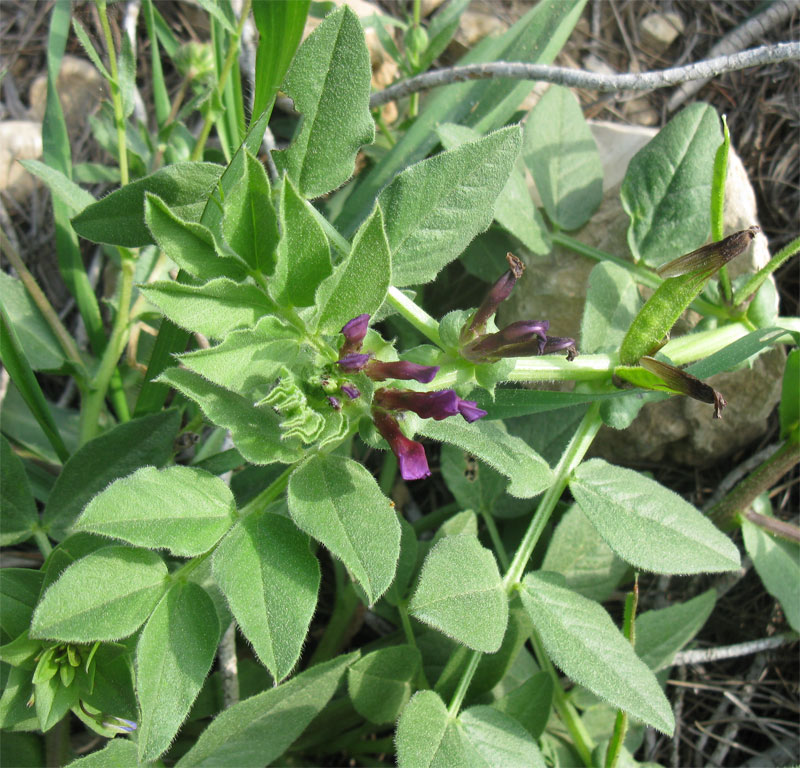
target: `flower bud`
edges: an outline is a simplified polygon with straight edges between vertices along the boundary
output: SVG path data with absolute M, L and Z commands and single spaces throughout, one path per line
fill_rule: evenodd
M 367 364 L 371 358 L 371 354 L 351 353 L 340 358 L 337 362 L 341 369 L 348 372 L 357 372 L 363 369 Z
M 341 391 L 345 393 L 351 400 L 357 399 L 360 395 L 360 392 L 357 387 L 349 384 L 343 384 L 341 387 Z
M 681 256 L 663 265 L 656 270 L 662 278 L 670 278 L 698 271 L 708 272 L 709 276 L 715 272 L 734 258 L 744 252 L 750 243 L 761 230 L 759 226 L 755 225 L 743 230 L 732 234 L 720 241 L 705 245 L 687 254 Z
M 721 394 L 710 386 L 687 372 L 664 362 L 648 356 L 643 356 L 638 363 L 646 370 L 663 380 L 671 390 L 681 393 L 700 401 L 714 405 L 714 418 L 721 419 L 721 411 L 728 404 Z
M 365 313 L 358 316 L 347 322 L 341 330 L 345 340 L 340 350 L 340 357 L 343 357 L 351 353 L 359 351 L 367 332 L 370 315 Z
M 421 443 L 408 439 L 401 431 L 398 423 L 389 413 L 375 407 L 372 412 L 375 426 L 386 441 L 397 458 L 401 475 L 404 480 L 416 480 L 431 476 L 424 448 Z
M 489 291 L 479 308 L 462 330 L 460 340 L 464 343 L 485 332 L 487 320 L 495 314 L 501 302 L 508 298 L 516 282 L 523 274 L 525 267 L 521 260 L 509 252 L 506 257 L 509 265 L 509 270 L 502 275 Z
M 375 360 L 371 360 L 365 367 L 364 371 L 373 381 L 383 381 L 387 379 L 414 380 L 426 384 L 431 382 L 439 371 L 439 366 L 427 366 L 405 361 L 384 362 Z

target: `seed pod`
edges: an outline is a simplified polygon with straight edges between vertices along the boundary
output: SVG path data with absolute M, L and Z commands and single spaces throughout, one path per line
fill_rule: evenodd
M 662 266 L 663 273 L 678 276 L 669 277 L 659 286 L 634 319 L 620 347 L 620 362 L 624 365 L 633 365 L 642 357 L 655 351 L 682 313 L 696 297 L 713 274 L 723 265 L 744 251 L 760 229 L 757 225 L 705 246 Z

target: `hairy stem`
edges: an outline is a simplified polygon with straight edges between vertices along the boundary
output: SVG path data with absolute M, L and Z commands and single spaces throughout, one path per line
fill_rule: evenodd
M 119 76 L 115 46 L 108 19 L 106 0 L 96 0 L 109 59 L 111 79 L 110 83 L 112 100 L 118 144 L 118 160 L 120 171 L 121 186 L 125 186 L 129 180 L 126 133 L 124 112 L 119 84 Z

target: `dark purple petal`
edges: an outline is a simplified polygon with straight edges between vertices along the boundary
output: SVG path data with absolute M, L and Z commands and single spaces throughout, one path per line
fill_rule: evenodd
M 700 401 L 714 405 L 714 418 L 719 419 L 723 408 L 727 406 L 727 402 L 722 394 L 701 380 L 681 369 L 651 357 L 645 356 L 640 359 L 639 364 L 646 370 L 663 380 L 672 391 L 681 393 Z
M 367 332 L 370 314 L 361 314 L 346 323 L 340 331 L 345 336 L 345 341 L 342 346 L 340 353 L 343 356 L 360 350 L 362 342 Z
M 541 354 L 552 354 L 560 351 L 567 350 L 567 359 L 570 361 L 574 360 L 577 355 L 576 343 L 574 339 L 567 337 L 562 337 L 548 336 Z
M 356 372 L 362 370 L 370 360 L 371 354 L 351 353 L 340 358 L 337 362 L 341 369 L 348 372 Z
M 330 405 L 336 410 L 341 410 L 341 403 L 339 399 L 334 396 L 328 396 L 327 399 Z
M 537 335 L 540 339 L 546 339 L 546 334 L 549 329 L 549 322 L 545 320 L 541 321 L 517 321 L 508 325 L 499 331 L 499 334 L 504 341 L 509 342 L 526 341 Z
M 506 357 L 514 357 L 541 354 L 546 342 L 546 332 L 549 327 L 549 321 L 517 321 L 507 326 L 498 332 L 481 336 L 465 345 L 461 350 L 464 357 L 475 362 L 491 361 Z
M 357 387 L 347 384 L 343 384 L 341 387 L 342 392 L 343 392 L 351 399 L 356 399 L 360 396 L 360 392 Z
M 522 275 L 525 269 L 523 261 L 508 252 L 506 257 L 510 269 L 502 275 L 492 287 L 471 319 L 462 330 L 461 335 L 462 342 L 467 341 L 485 332 L 486 323 L 491 316 L 495 314 L 500 303 L 508 298 L 516 282 Z
M 459 412 L 468 423 L 471 423 L 487 415 L 487 412 L 477 407 L 476 401 L 460 400 L 458 407 Z
M 387 379 L 415 380 L 421 383 L 430 383 L 439 371 L 439 366 L 426 366 L 406 361 L 386 362 L 371 360 L 364 372 L 375 381 L 383 381 Z
M 378 409 L 373 409 L 373 419 L 378 430 L 387 442 L 397 458 L 401 475 L 404 480 L 415 480 L 427 477 L 431 475 L 424 449 L 421 443 L 409 439 L 403 435 L 396 420 L 387 413 Z
M 459 413 L 459 399 L 456 393 L 451 389 L 428 392 L 418 392 L 410 390 L 386 389 L 377 389 L 374 397 L 375 403 L 389 410 L 409 410 L 424 418 L 432 418 L 436 420 L 441 420 Z

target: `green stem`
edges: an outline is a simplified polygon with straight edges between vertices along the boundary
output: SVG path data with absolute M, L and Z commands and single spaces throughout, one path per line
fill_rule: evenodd
M 291 465 L 284 470 L 271 484 L 247 504 L 239 511 L 239 517 L 242 518 L 254 513 L 258 513 L 266 509 L 272 502 L 276 500 L 287 487 L 290 476 L 296 465 Z
M 710 519 L 723 530 L 729 530 L 735 527 L 738 513 L 746 511 L 757 497 L 772 486 L 800 460 L 800 443 L 794 440 L 788 440 L 762 464 L 708 512 Z
M 128 182 L 129 178 L 127 154 L 127 147 L 124 112 L 118 77 L 118 70 L 116 54 L 113 38 L 108 20 L 106 0 L 97 0 L 97 6 L 108 52 L 111 78 L 110 86 L 117 134 L 121 185 L 125 186 Z
M 613 255 L 595 247 L 585 244 L 573 237 L 562 232 L 552 232 L 551 237 L 552 241 L 582 255 L 597 261 L 609 261 L 629 271 L 637 282 L 653 289 L 657 288 L 663 281 L 657 274 L 649 269 Z M 706 316 L 713 316 L 723 319 L 729 319 L 729 310 L 699 297 L 693 300 L 689 307 Z
M 413 301 L 404 294 L 398 288 L 391 286 L 387 294 L 387 302 L 393 306 L 408 322 L 437 346 L 443 347 L 439 333 L 439 323 Z
M 347 576 L 343 566 L 338 560 L 334 560 L 333 565 L 336 578 L 336 592 L 333 611 L 323 634 L 308 663 L 309 668 L 337 656 L 351 628 L 354 614 L 360 604 L 360 600 L 352 583 Z
M 383 461 L 378 481 L 379 486 L 384 494 L 388 496 L 391 492 L 394 485 L 398 467 L 397 459 L 391 451 L 384 453 Z
M 547 672 L 553 683 L 553 689 L 554 707 L 572 737 L 573 745 L 584 765 L 588 768 L 593 765 L 592 754 L 595 743 L 576 710 L 569 700 L 562 687 L 561 681 L 546 652 L 537 633 L 533 632 L 530 638 L 534 653 L 540 667 Z
M 96 374 L 90 385 L 89 392 L 84 402 L 84 407 L 81 414 L 80 443 L 82 445 L 93 438 L 97 432 L 100 414 L 112 376 L 116 370 L 117 361 L 122 353 L 127 336 L 134 272 L 134 263 L 132 259 L 123 255 L 121 266 L 119 301 L 112 331 L 102 357 Z
M 402 600 L 396 605 L 408 646 L 417 648 L 416 640 L 408 613 L 408 600 Z M 431 687 L 424 670 L 424 668 L 421 664 L 415 683 L 417 689 L 430 689 Z
M 207 106 L 204 112 L 204 122 L 199 136 L 192 151 L 191 160 L 196 161 L 202 159 L 204 147 L 216 118 L 212 105 L 215 101 L 222 102 L 225 86 L 233 65 L 238 60 L 239 44 L 243 28 L 251 9 L 252 0 L 245 0 L 240 18 L 235 32 L 228 44 L 228 50 L 216 87 L 216 100 L 213 95 L 207 102 Z
M 506 574 L 504 578 L 504 586 L 509 593 L 520 582 L 532 553 L 542 534 L 557 503 L 566 487 L 570 475 L 582 460 L 603 423 L 600 417 L 600 402 L 595 402 L 589 408 L 562 456 L 555 470 L 555 480 L 543 496 Z
M 788 259 L 797 254 L 800 249 L 800 237 L 797 237 L 789 243 L 774 256 L 769 261 L 766 265 L 748 279 L 747 282 L 736 291 L 733 297 L 733 303 L 734 307 L 738 308 L 757 292 L 761 285 L 769 275 L 785 263 Z
M 383 107 L 376 109 L 375 121 L 381 133 L 386 139 L 390 147 L 395 147 L 396 142 L 389 129 L 383 117 Z
M 494 549 L 503 571 L 507 571 L 510 563 L 506 550 L 499 533 L 495 520 L 491 513 L 485 510 L 481 510 L 481 515 L 487 528 Z
M 712 179 L 711 202 L 711 241 L 716 242 L 722 240 L 724 235 L 724 213 L 725 187 L 727 172 L 730 137 L 726 118 L 723 114 L 721 118 L 723 127 L 723 141 L 716 152 Z M 724 300 L 729 306 L 732 296 L 731 282 L 726 265 L 722 265 L 718 273 L 721 291 Z
M 412 526 L 417 537 L 422 533 L 437 528 L 459 510 L 459 506 L 455 501 L 448 504 L 440 506 L 435 510 L 430 513 L 423 516 L 413 522 Z
M 43 530 L 35 530 L 33 534 L 36 543 L 45 560 L 52 551 L 52 546 L 47 536 Z
M 472 679 L 476 671 L 482 655 L 481 651 L 472 651 L 452 698 L 448 710 L 448 714 L 450 718 L 455 718 L 459 711 Z

